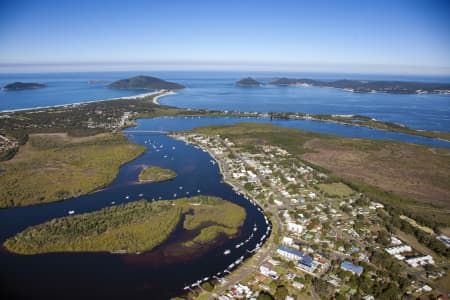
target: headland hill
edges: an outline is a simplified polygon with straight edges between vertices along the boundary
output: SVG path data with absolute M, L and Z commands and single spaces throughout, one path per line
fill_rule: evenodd
M 15 82 L 5 85 L 2 89 L 2 90 L 7 91 L 16 91 L 33 89 L 37 89 L 44 88 L 48 85 L 40 83 L 33 83 L 19 82 Z
M 166 81 L 155 77 L 147 76 L 140 75 L 126 79 L 122 79 L 114 82 L 108 85 L 107 87 L 113 89 L 139 89 L 160 90 L 177 90 L 185 88 L 180 84 Z
M 304 86 L 327 87 L 336 88 L 355 93 L 363 93 L 380 92 L 394 94 L 450 94 L 450 84 L 446 83 L 417 82 L 407 81 L 382 81 L 360 80 L 349 80 L 323 81 L 311 79 L 300 79 L 281 77 L 283 78 L 276 78 L 267 83 L 268 85 L 285 86 Z M 251 77 L 246 77 L 235 83 L 239 86 L 259 86 L 264 85 Z

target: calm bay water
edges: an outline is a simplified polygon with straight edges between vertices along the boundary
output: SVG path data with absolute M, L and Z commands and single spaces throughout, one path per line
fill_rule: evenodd
M 361 114 L 385 121 L 400 123 L 413 128 L 429 130 L 446 131 L 450 128 L 450 95 L 396 95 L 380 93 L 361 94 L 348 92 L 330 88 L 306 87 L 285 87 L 267 86 L 254 88 L 234 86 L 234 82 L 245 76 L 251 75 L 260 80 L 267 82 L 275 76 L 302 77 L 324 80 L 344 79 L 401 80 L 437 82 L 450 82 L 449 77 L 415 77 L 381 76 L 358 74 L 353 75 L 290 73 L 275 73 L 209 72 L 158 72 L 141 71 L 135 72 L 71 73 L 35 74 L 0 74 L 0 86 L 15 81 L 45 82 L 49 88 L 15 92 L 0 92 L 0 110 L 8 110 L 70 103 L 132 95 L 143 91 L 108 90 L 104 84 L 88 85 L 87 80 L 100 79 L 111 81 L 140 74 L 151 75 L 184 84 L 187 88 L 174 95 L 161 98 L 160 103 L 187 108 L 200 108 L 226 110 L 266 112 L 270 111 L 287 112 L 302 112 L 316 114 Z
M 450 148 L 450 142 L 443 140 L 382 130 L 359 126 L 353 126 L 329 122 L 310 120 L 291 120 L 273 119 L 260 117 L 256 118 L 250 117 L 157 117 L 159 118 L 145 119 L 138 120 L 139 127 L 152 128 L 159 131 L 172 131 L 189 130 L 197 127 L 211 125 L 221 125 L 234 124 L 240 122 L 262 122 L 284 127 L 329 134 L 351 137 L 381 140 L 390 140 L 439 147 L 445 147 Z
M 142 144 L 148 147 L 149 151 L 135 160 L 123 166 L 119 175 L 110 186 L 94 193 L 60 202 L 19 208 L 0 209 L 0 243 L 27 227 L 50 219 L 67 215 L 69 210 L 74 210 L 78 213 L 94 211 L 110 205 L 112 201 L 118 204 L 145 198 L 149 200 L 171 199 L 202 194 L 218 196 L 242 206 L 246 209 L 247 217 L 239 235 L 232 239 L 222 238 L 207 247 L 189 249 L 181 248 L 177 243 L 186 233 L 182 230 L 178 230 L 171 236 L 170 241 L 151 251 L 137 255 L 116 255 L 105 253 L 60 253 L 28 256 L 14 255 L 0 249 L 0 278 L 2 294 L 7 294 L 8 298 L 67 299 L 167 299 L 183 292 L 184 287 L 204 278 L 217 275 L 242 256 L 247 257 L 251 254 L 246 250 L 253 250 L 268 229 L 261 211 L 242 196 L 234 192 L 228 184 L 224 183 L 217 164 L 211 164 L 209 155 L 201 150 L 164 135 L 138 135 L 128 134 L 130 141 Z M 144 165 L 155 165 L 175 170 L 178 175 L 174 180 L 160 183 L 140 184 L 136 182 L 139 173 Z M 234 246 L 250 238 L 250 241 L 238 249 Z M 155 130 L 150 126 L 141 125 L 140 129 Z M 231 254 L 224 256 L 225 249 L 231 249 Z M 159 152 L 155 151 L 150 145 L 158 146 Z M 258 229 L 255 233 L 252 227 L 256 224 Z

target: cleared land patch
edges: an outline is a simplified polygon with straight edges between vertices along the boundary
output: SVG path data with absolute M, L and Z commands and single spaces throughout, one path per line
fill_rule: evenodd
M 344 197 L 349 196 L 354 193 L 354 191 L 346 185 L 342 183 L 338 183 L 337 183 L 318 184 L 318 187 L 326 194 L 331 197 Z

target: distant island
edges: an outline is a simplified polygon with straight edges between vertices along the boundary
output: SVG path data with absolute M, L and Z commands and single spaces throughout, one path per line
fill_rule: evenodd
M 359 93 L 382 92 L 396 94 L 423 94 L 427 93 L 436 94 L 450 94 L 450 84 L 442 83 L 415 82 L 397 81 L 380 81 L 358 80 L 339 80 L 328 82 L 309 79 L 278 78 L 268 83 L 272 85 L 287 86 L 307 86 L 330 87 L 337 88 L 352 92 Z
M 254 79 L 250 77 L 247 77 L 240 80 L 235 83 L 236 86 L 260 86 L 261 84 L 261 83 Z
M 107 80 L 103 80 L 99 79 L 100 80 L 89 80 L 88 83 L 91 84 L 101 84 L 108 83 L 108 82 Z
M 45 84 L 35 83 L 13 82 L 15 83 L 6 84 L 2 89 L 5 91 L 14 91 L 32 89 L 45 88 L 46 86 Z
M 160 182 L 170 180 L 176 177 L 177 176 L 176 172 L 173 171 L 169 169 L 159 168 L 161 167 L 151 166 L 153 167 L 148 167 L 143 169 L 139 175 L 139 182 Z
M 92 212 L 53 219 L 43 223 L 29 227 L 4 242 L 4 247 L 11 252 L 27 255 L 56 252 L 95 252 L 134 253 L 151 250 L 167 239 L 174 230 L 179 222 L 182 222 L 183 232 L 191 232 L 189 240 L 183 242 L 183 247 L 199 247 L 213 241 L 220 236 L 232 237 L 237 234 L 245 219 L 246 215 L 245 209 L 235 204 L 216 197 L 206 196 L 198 196 L 190 198 L 182 198 L 170 201 L 166 200 L 151 202 L 141 200 L 119 205 L 115 205 Z
M 168 90 L 177 90 L 185 88 L 183 85 L 171 82 L 166 81 L 155 77 L 148 76 L 144 76 L 140 75 L 142 76 L 138 76 L 126 79 L 119 80 L 112 83 L 108 85 L 108 88 L 117 89 L 146 89 L 159 90 L 163 89 Z

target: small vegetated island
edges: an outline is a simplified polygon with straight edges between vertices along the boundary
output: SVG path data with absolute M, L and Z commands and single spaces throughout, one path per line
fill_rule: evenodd
M 240 80 L 235 83 L 236 86 L 250 87 L 255 86 L 260 86 L 261 84 L 261 83 L 254 79 L 250 77 L 248 77 Z
M 245 211 L 242 207 L 219 198 L 207 196 L 198 196 L 190 198 L 183 198 L 173 201 L 165 200 L 153 202 L 142 200 L 110 207 L 94 212 L 54 219 L 38 225 L 30 227 L 4 242 L 5 248 L 12 252 L 28 255 L 55 252 L 98 252 L 133 253 L 151 250 L 168 238 L 184 215 L 183 226 L 184 230 L 194 230 L 199 233 L 190 241 L 184 244 L 188 247 L 213 241 L 217 237 L 224 234 L 230 237 L 237 234 L 246 217 Z
M 159 90 L 163 89 L 168 90 L 177 90 L 185 88 L 180 84 L 167 81 L 155 77 L 139 75 L 141 76 L 136 76 L 131 78 L 118 80 L 108 85 L 108 88 L 115 89 L 140 89 Z
M 46 86 L 45 84 L 37 83 L 29 83 L 19 82 L 16 82 L 5 85 L 2 89 L 5 91 L 16 91 L 23 90 L 34 89 L 45 88 Z
M 149 166 L 151 167 L 147 167 L 142 170 L 139 176 L 139 182 L 160 182 L 170 180 L 176 177 L 178 175 L 173 170 L 161 168 L 162 167 L 153 166 Z

